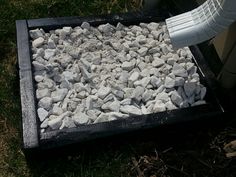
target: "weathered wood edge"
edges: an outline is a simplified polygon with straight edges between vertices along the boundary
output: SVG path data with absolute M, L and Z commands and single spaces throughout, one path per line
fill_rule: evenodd
M 16 20 L 17 40 L 18 62 L 19 67 L 20 87 L 21 103 L 22 115 L 23 147 L 23 149 L 30 149 L 35 148 L 39 146 L 39 138 L 36 115 L 35 103 L 35 99 L 33 83 L 30 57 L 29 40 L 27 22 L 26 20 Z
M 115 24 L 118 22 L 120 22 L 126 25 L 132 24 L 133 23 L 137 23 L 141 21 L 151 22 L 152 21 L 163 21 L 167 15 L 168 14 L 160 14 L 160 12 L 147 13 L 139 12 L 130 12 L 132 13 L 114 14 L 104 15 L 92 16 L 78 17 L 80 16 L 68 17 L 61 17 L 51 18 L 31 19 L 27 20 L 29 29 L 38 28 L 43 28 L 47 30 L 58 28 L 65 26 L 72 26 L 72 27 L 80 25 L 81 23 L 85 21 L 90 23 L 91 25 L 95 26 L 106 23 Z
M 131 117 L 126 119 L 118 120 L 90 125 L 82 126 L 75 128 L 61 130 L 42 133 L 40 141 L 41 143 L 41 149 L 49 149 L 53 148 L 67 145 L 80 142 L 83 142 L 99 138 L 106 137 L 114 135 L 123 134 L 128 132 L 137 131 L 141 131 L 146 130 L 152 128 L 164 126 L 173 125 L 177 123 L 181 123 L 197 121 L 221 115 L 223 113 L 218 109 L 217 109 L 212 105 L 207 104 L 205 105 L 197 106 L 191 108 L 191 111 L 185 108 L 180 110 L 169 111 L 147 115 Z

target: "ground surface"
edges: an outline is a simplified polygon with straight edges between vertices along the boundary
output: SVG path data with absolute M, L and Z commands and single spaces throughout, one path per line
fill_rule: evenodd
M 24 154 L 21 149 L 20 126 L 20 110 L 19 87 L 16 61 L 15 19 L 22 19 L 61 16 L 85 15 L 117 12 L 125 12 L 131 9 L 136 9 L 140 7 L 140 2 L 133 0 L 107 0 L 109 1 L 96 0 L 86 1 L 78 0 L 1 0 L 0 11 L 0 177 L 9 176 L 80 176 L 84 177 L 89 176 L 113 177 L 118 176 L 150 176 L 154 177 L 191 176 L 195 177 L 202 176 L 222 176 L 231 177 L 236 176 L 236 164 L 235 159 L 227 159 L 222 149 L 224 144 L 236 138 L 236 130 L 232 128 L 211 129 L 203 130 L 199 132 L 193 132 L 187 135 L 181 135 L 181 139 L 170 137 L 160 136 L 147 138 L 129 138 L 123 137 L 119 141 L 103 142 L 88 145 L 91 148 L 79 148 L 78 151 L 70 155 L 57 154 L 57 157 L 45 160 L 33 160 L 27 165 Z

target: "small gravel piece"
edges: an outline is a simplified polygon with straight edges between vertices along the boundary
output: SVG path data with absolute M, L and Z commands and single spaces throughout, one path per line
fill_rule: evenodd
M 68 89 L 64 88 L 60 89 L 59 89 L 51 93 L 51 97 L 53 102 L 58 102 L 63 100 L 67 94 L 68 93 Z
M 166 106 L 165 105 L 161 100 L 157 100 L 154 106 L 153 107 L 153 111 L 156 112 L 162 112 L 166 110 Z
M 122 67 L 121 65 L 122 69 L 129 71 L 130 71 L 134 68 L 135 64 L 135 62 L 133 61 L 129 62 L 125 61 L 126 62 L 122 63 Z
M 48 115 L 48 110 L 47 112 L 44 108 L 40 108 L 38 109 L 37 110 L 38 116 L 41 122 L 43 122 Z
M 122 106 L 120 109 L 120 111 L 127 114 L 136 115 L 141 115 L 142 114 L 141 110 L 134 106 L 130 105 L 124 105 L 126 106 Z
M 47 88 L 43 89 L 37 89 L 36 92 L 36 98 L 39 99 L 43 98 L 44 97 L 50 97 L 51 92 L 49 92 L 51 91 Z
M 140 75 L 139 72 L 133 72 L 129 78 L 128 80 L 133 83 L 134 81 L 135 83 L 136 79 L 137 81 Z
M 165 79 L 165 84 L 164 84 L 166 88 L 173 88 L 176 84 L 175 85 L 175 80 L 167 76 Z
M 155 58 L 153 62 L 152 61 L 152 66 L 155 67 L 159 67 L 165 64 L 164 60 L 163 60 L 159 58 Z
M 188 97 L 192 96 L 195 92 L 196 88 L 196 83 L 192 82 L 188 82 L 184 84 L 184 89 L 185 93 Z
M 47 60 L 52 57 L 56 54 L 56 49 L 47 49 L 43 52 L 45 52 L 44 57 L 46 60 Z
M 98 91 L 98 98 L 99 96 L 102 100 L 103 99 L 111 92 L 111 88 L 109 87 L 101 87 Z
M 53 130 L 59 129 L 62 123 L 62 119 L 59 117 L 48 121 L 48 126 Z
M 34 29 L 36 30 L 30 30 L 30 36 L 32 39 L 36 39 L 40 37 L 43 37 L 44 33 L 45 32 L 41 29 L 42 30 L 38 29 Z
M 39 37 L 32 42 L 32 46 L 35 48 L 40 47 L 44 42 L 44 38 L 43 37 Z
M 52 98 L 48 97 L 43 97 L 45 98 L 40 99 L 38 103 L 38 106 L 47 110 L 49 110 L 51 108 L 52 102 Z
M 84 113 L 80 112 L 76 114 L 75 114 L 72 119 L 73 119 L 73 120 L 76 125 L 84 124 L 88 123 L 89 119 L 89 116 Z
M 185 68 L 180 65 L 176 63 L 174 63 L 173 67 L 173 71 L 172 71 L 175 76 L 186 77 L 188 76 L 188 74 L 186 70 L 184 69 Z
M 179 95 L 177 91 L 173 91 L 171 95 L 171 100 L 176 106 L 180 106 L 183 101 L 182 97 Z

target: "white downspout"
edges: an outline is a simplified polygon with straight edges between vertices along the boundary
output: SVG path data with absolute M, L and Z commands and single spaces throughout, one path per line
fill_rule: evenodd
M 236 0 L 207 0 L 204 4 L 193 10 L 173 17 L 166 19 L 167 28 L 169 32 L 170 37 L 173 47 L 178 48 L 192 45 L 197 44 L 210 39 L 226 28 L 232 23 L 236 20 Z

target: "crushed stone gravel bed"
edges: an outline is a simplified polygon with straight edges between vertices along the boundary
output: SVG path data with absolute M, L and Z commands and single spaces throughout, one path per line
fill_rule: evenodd
M 42 29 L 35 29 L 29 31 L 32 43 L 33 73 L 36 84 L 37 112 L 40 121 L 41 132 L 66 128 L 71 128 L 83 124 L 90 124 L 127 118 L 131 115 L 139 115 L 155 113 L 170 110 L 205 104 L 206 87 L 201 84 L 197 68 L 192 60 L 193 56 L 188 46 L 177 50 L 173 50 L 167 30 L 166 25 L 161 23 L 141 23 L 138 25 L 125 26 L 120 23 L 115 26 L 108 24 L 103 24 L 97 27 L 92 27 L 89 23 L 85 22 L 81 25 L 74 28 L 70 27 L 64 27 L 61 29 L 52 30 L 47 33 Z

